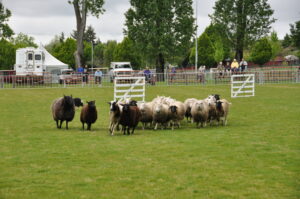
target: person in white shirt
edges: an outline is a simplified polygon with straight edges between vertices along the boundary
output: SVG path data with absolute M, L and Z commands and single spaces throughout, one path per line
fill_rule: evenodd
M 240 65 L 240 69 L 242 73 L 245 69 L 247 72 L 247 65 L 248 65 L 246 61 L 243 59 L 242 60 L 239 65 Z

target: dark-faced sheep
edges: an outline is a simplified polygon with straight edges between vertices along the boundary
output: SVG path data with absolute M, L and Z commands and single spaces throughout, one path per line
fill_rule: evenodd
M 122 104 L 123 108 L 120 119 L 119 123 L 122 125 L 123 132 L 124 136 L 125 134 L 126 129 L 127 131 L 128 136 L 130 133 L 130 129 L 132 129 L 131 135 L 132 134 L 133 134 L 136 127 L 137 126 L 141 116 L 139 109 L 137 106 L 131 106 L 128 104 Z
M 73 98 L 75 107 L 78 107 L 83 106 L 83 102 L 82 101 L 80 98 Z
M 186 111 L 185 107 L 183 103 L 179 101 L 175 101 L 175 102 L 171 104 L 169 108 L 170 112 L 169 111 L 169 116 L 171 120 L 172 130 L 174 130 L 174 126 L 176 125 L 179 129 L 180 125 L 180 121 L 183 120 L 185 115 Z
M 119 103 L 118 105 L 118 101 L 112 101 L 107 103 L 110 105 L 110 121 L 109 130 L 111 135 L 114 135 L 114 131 L 116 126 L 118 126 L 120 120 L 121 114 L 121 109 Z
M 51 108 L 52 112 L 53 118 L 56 122 L 57 128 L 61 128 L 63 122 L 66 121 L 66 129 L 68 129 L 68 122 L 72 121 L 74 117 L 75 113 L 75 109 L 74 102 L 72 98 L 72 96 L 65 96 L 60 98 L 59 98 L 54 101 Z
M 225 99 L 221 99 L 216 102 L 216 113 L 218 125 L 219 124 L 221 120 L 223 126 L 226 126 L 227 122 L 227 117 L 229 110 L 229 106 L 232 104 L 230 103 Z
M 95 105 L 95 101 L 90 101 L 86 104 L 84 105 L 81 111 L 80 120 L 81 121 L 83 130 L 85 129 L 84 126 L 85 122 L 87 125 L 87 130 L 91 130 L 91 125 L 96 122 L 97 118 L 97 110 Z

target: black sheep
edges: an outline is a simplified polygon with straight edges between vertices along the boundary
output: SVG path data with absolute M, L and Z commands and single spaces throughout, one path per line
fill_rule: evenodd
M 78 107 L 83 106 L 82 100 L 79 98 L 73 98 L 75 106 Z
M 66 121 L 66 129 L 68 129 L 68 122 L 72 121 L 74 117 L 75 113 L 75 109 L 74 102 L 72 96 L 65 96 L 55 100 L 52 105 L 52 112 L 53 118 L 56 122 L 57 128 L 61 128 L 63 121 Z
M 87 130 L 91 130 L 91 125 L 96 122 L 97 118 L 97 110 L 95 105 L 95 101 L 89 101 L 91 102 L 87 102 L 87 104 L 83 106 L 82 110 L 81 111 L 80 120 L 82 124 L 83 129 L 84 131 L 84 124 L 87 123 Z
M 129 136 L 130 132 L 131 127 L 132 129 L 131 135 L 132 134 L 133 134 L 136 127 L 137 126 L 141 116 L 141 114 L 138 107 L 136 106 L 132 106 L 129 104 L 125 104 L 124 103 L 123 108 L 119 123 L 122 125 L 123 133 L 125 136 L 125 132 L 127 128 L 127 133 Z

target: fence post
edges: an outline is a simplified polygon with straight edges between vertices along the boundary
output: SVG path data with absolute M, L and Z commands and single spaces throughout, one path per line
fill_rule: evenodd
M 264 71 L 259 71 L 259 84 L 264 84 Z
M 300 69 L 295 72 L 296 76 L 296 83 L 299 83 L 300 81 Z
M 1 86 L 0 87 L 3 88 L 4 88 L 4 76 L 2 75 L 0 75 L 0 84 Z

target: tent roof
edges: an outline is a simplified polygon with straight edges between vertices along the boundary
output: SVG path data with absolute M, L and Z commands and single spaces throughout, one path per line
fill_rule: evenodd
M 68 65 L 64 63 L 57 59 L 53 56 L 41 45 L 40 44 L 39 49 L 40 49 L 44 52 L 45 56 L 45 61 L 44 63 L 46 67 L 49 66 L 61 66 L 68 67 Z

